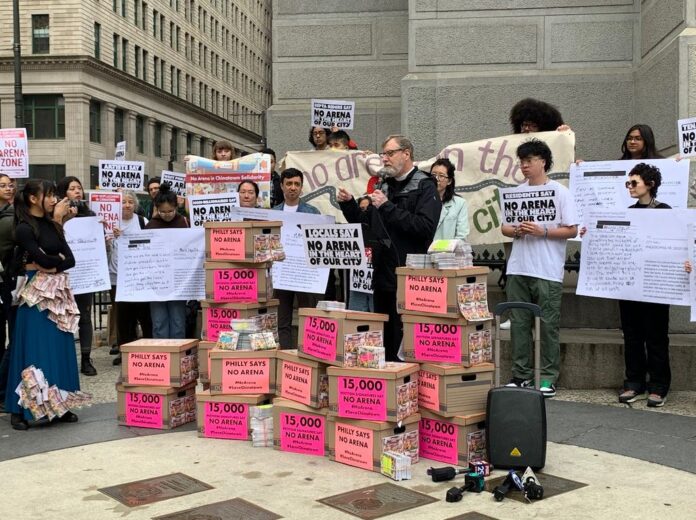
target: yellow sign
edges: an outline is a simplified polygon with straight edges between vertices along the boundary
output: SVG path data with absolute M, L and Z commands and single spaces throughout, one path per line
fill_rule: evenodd
M 511 456 L 516 457 L 521 457 L 522 454 L 521 453 L 517 447 L 515 447 L 510 453 Z

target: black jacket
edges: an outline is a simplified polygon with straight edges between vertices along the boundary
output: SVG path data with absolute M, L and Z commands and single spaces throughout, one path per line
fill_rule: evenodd
M 351 223 L 362 223 L 366 245 L 372 247 L 374 273 L 373 282 L 373 290 L 393 291 L 397 290 L 396 267 L 405 265 L 407 254 L 423 254 L 427 252 L 436 231 L 442 206 L 434 181 L 430 176 L 414 167 L 405 180 L 399 182 L 394 178 L 388 178 L 381 188 L 389 200 L 379 208 L 369 206 L 367 212 L 362 212 L 354 199 L 339 204 L 346 219 Z

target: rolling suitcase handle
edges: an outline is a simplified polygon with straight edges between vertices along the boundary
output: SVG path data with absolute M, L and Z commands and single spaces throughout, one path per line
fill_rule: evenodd
M 540 321 L 542 313 L 541 309 L 537 304 L 522 302 L 504 302 L 496 305 L 494 309 L 496 334 L 494 354 L 495 374 L 495 387 L 500 387 L 500 317 L 507 309 L 524 309 L 533 313 L 535 318 L 534 349 L 534 371 L 535 387 L 538 391 L 540 384 L 540 352 L 541 348 L 540 329 Z

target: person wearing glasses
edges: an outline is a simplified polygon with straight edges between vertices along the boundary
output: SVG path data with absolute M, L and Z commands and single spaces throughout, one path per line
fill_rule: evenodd
M 428 174 L 418 169 L 413 162 L 414 148 L 410 139 L 401 135 L 391 135 L 383 142 L 381 156 L 383 167 L 378 174 L 382 181 L 370 195 L 372 203 L 365 212 L 361 211 L 353 195 L 343 188 L 339 188 L 337 196 L 342 212 L 349 223 L 363 223 L 366 240 L 372 251 L 374 304 L 374 312 L 387 314 L 389 319 L 384 332 L 384 342 L 387 361 L 398 361 L 397 353 L 402 339 L 402 322 L 397 312 L 396 297 L 397 285 L 396 268 L 405 264 L 407 254 L 425 254 L 435 234 L 442 207 L 435 183 Z
M 186 301 L 177 301 L 151 302 L 150 307 L 152 323 L 152 337 L 158 339 L 182 339 L 186 337 Z M 189 228 L 188 219 L 178 212 L 178 202 L 176 194 L 172 191 L 169 183 L 162 183 L 152 205 L 156 209 L 155 216 L 146 224 L 145 229 L 159 229 Z
M 650 126 L 643 124 L 636 124 L 631 127 L 626 134 L 624 141 L 621 148 L 622 155 L 621 160 L 659 159 L 664 157 L 657 152 L 655 142 L 654 134 Z
M 466 239 L 469 233 L 468 206 L 465 200 L 455 194 L 455 166 L 447 159 L 437 159 L 431 167 L 430 174 L 437 184 L 437 190 L 442 203 L 442 209 L 438 225 L 433 240 Z
M 557 130 L 558 131 L 563 131 L 571 129 L 564 122 L 560 112 L 555 106 L 545 102 L 531 98 L 525 98 L 516 103 L 512 108 L 509 117 L 510 123 L 515 134 L 541 132 Z
M 621 323 L 624 339 L 625 372 L 626 378 L 618 399 L 622 403 L 630 403 L 647 398 L 647 407 L 664 407 L 671 382 L 671 372 L 669 358 L 669 305 L 647 302 L 620 300 L 619 305 Z M 625 185 L 631 197 L 638 201 L 629 208 L 642 209 L 670 209 L 669 205 L 659 202 L 656 198 L 661 181 L 661 171 L 654 166 L 639 162 L 628 174 L 629 178 Z M 630 130 L 624 147 L 629 144 L 628 138 L 636 130 Z M 640 137 L 646 137 L 644 132 Z M 646 384 L 646 376 L 649 380 Z
M 309 141 L 313 148 L 313 150 L 319 151 L 320 150 L 324 150 L 329 149 L 328 138 L 331 133 L 330 129 L 318 127 L 311 127 L 309 134 Z

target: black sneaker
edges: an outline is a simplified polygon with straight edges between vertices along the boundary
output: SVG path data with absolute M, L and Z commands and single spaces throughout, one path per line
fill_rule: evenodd
M 81 372 L 83 375 L 90 376 L 95 376 L 97 375 L 97 371 L 95 367 L 93 365 L 91 359 L 86 359 L 82 361 L 81 366 Z
M 115 357 L 112 362 L 112 365 L 117 366 L 117 365 L 121 365 L 122 361 L 121 355 L 119 355 Z
M 115 345 L 111 347 L 109 353 L 111 355 L 116 355 L 120 354 L 120 347 L 117 345 Z
M 526 388 L 533 387 L 533 381 L 531 380 L 527 380 L 513 377 L 507 385 L 504 386 L 509 387 Z
M 651 393 L 648 397 L 647 404 L 648 407 L 663 407 L 666 402 L 666 396 L 661 396 L 655 393 Z

